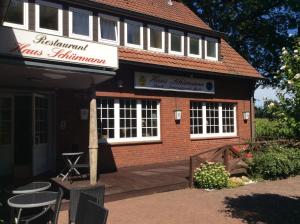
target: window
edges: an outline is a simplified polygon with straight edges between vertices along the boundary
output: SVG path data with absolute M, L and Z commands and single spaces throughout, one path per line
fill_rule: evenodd
M 5 19 L 4 25 L 7 26 L 9 26 L 17 28 L 28 29 L 28 4 L 27 0 L 11 0 Z
M 183 32 L 181 32 L 173 30 L 169 30 L 169 53 L 175 54 L 178 55 L 184 55 L 184 36 Z
M 187 52 L 188 50 L 188 56 L 201 58 L 202 56 L 202 44 L 201 37 L 196 35 L 189 34 L 188 37 L 188 43 L 187 48 L 188 46 Z
M 143 24 L 141 23 L 129 20 L 126 20 L 125 23 L 125 46 L 137 48 L 143 49 Z
M 159 102 L 154 100 L 146 100 L 124 99 L 100 98 L 97 102 L 98 130 L 100 141 L 117 142 L 129 142 L 153 140 L 160 140 L 159 114 Z
M 93 38 L 93 15 L 91 11 L 84 10 L 70 7 L 69 16 L 69 36 L 72 37 L 76 38 L 92 40 Z
M 218 40 L 213 38 L 210 38 L 206 37 L 205 40 L 205 59 L 214 60 L 218 60 Z
M 48 142 L 48 99 L 46 98 L 39 97 L 35 97 L 35 114 L 34 112 L 35 120 L 35 127 L 34 131 L 35 135 L 34 134 L 35 140 L 35 144 L 44 144 Z
M 119 18 L 102 14 L 99 14 L 98 22 L 99 24 L 99 41 L 104 42 L 116 44 L 119 44 Z
M 36 31 L 52 34 L 57 35 L 62 35 L 62 26 L 63 28 L 62 21 L 62 6 L 58 4 L 48 2 L 44 1 L 36 1 Z
M 148 49 L 151 50 L 155 51 L 164 52 L 165 50 L 165 35 L 164 28 L 150 25 L 148 27 Z
M 216 103 L 206 102 L 208 103 L 200 102 L 191 102 L 190 107 L 190 132 L 192 138 L 203 137 L 211 137 L 236 136 L 237 132 L 236 127 L 236 108 L 235 104 L 231 103 Z

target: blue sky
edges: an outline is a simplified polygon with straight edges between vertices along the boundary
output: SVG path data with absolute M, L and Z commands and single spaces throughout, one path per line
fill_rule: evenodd
M 255 105 L 259 107 L 262 106 L 263 106 L 264 101 L 267 99 L 276 100 L 277 98 L 276 94 L 276 90 L 274 88 L 270 87 L 263 88 L 261 85 L 260 87 L 256 89 L 254 94 L 255 100 Z

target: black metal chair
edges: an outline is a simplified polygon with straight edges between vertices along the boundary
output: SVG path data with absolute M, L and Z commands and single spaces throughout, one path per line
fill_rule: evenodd
M 75 224 L 106 224 L 108 215 L 108 210 L 101 206 L 100 206 L 96 203 L 85 198 L 86 201 L 83 202 L 85 207 L 84 210 L 79 210 L 80 216 L 76 219 Z
M 22 222 L 23 222 L 26 224 L 30 224 L 39 223 L 37 224 L 47 223 L 51 222 L 51 224 L 58 224 L 58 218 L 60 210 L 62 198 L 63 198 L 63 192 L 62 188 L 59 188 L 55 205 L 53 206 L 55 207 L 49 207 L 41 212 L 35 215 L 28 218 L 22 218 Z
M 104 203 L 104 199 L 105 187 L 103 186 L 95 186 L 91 187 L 79 188 L 74 188 L 70 190 L 70 194 L 69 211 L 69 223 L 71 223 L 75 222 L 76 217 L 79 210 L 78 208 L 79 204 L 79 201 L 81 193 L 83 193 L 93 198 L 93 200 L 90 200 L 98 204 L 98 205 L 103 207 Z

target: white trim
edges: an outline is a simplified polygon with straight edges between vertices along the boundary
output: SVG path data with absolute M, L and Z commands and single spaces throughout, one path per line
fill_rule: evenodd
M 205 59 L 209 60 L 218 61 L 219 54 L 218 51 L 219 53 L 218 49 L 219 45 L 218 43 L 218 39 L 215 38 L 205 37 Z M 215 47 L 216 53 L 216 57 L 211 57 L 207 55 L 207 40 L 214 41 L 215 41 Z
M 147 42 L 148 50 L 159 52 L 165 52 L 165 29 L 162 27 L 152 25 L 148 25 L 147 30 L 147 37 L 148 35 Z M 151 39 L 150 41 L 151 36 L 150 33 L 151 29 L 158 30 L 156 31 L 161 31 L 162 44 L 162 48 L 159 48 L 151 47 Z
M 193 34 L 188 34 L 187 39 L 187 55 L 191 57 L 200 58 L 202 58 L 202 40 L 201 36 Z M 199 54 L 197 55 L 198 54 L 194 54 L 190 53 L 190 38 L 197 38 L 199 42 Z
M 101 42 L 115 45 L 119 45 L 120 43 L 120 24 L 119 17 L 116 17 L 104 14 L 99 13 L 98 16 L 98 41 Z M 101 38 L 101 22 L 100 24 L 101 19 L 102 18 L 116 22 L 117 22 L 117 26 L 115 31 L 116 33 L 116 41 L 105 39 Z
M 168 52 L 171 54 L 183 56 L 184 54 L 184 33 L 180 31 L 170 29 L 168 33 Z M 171 48 L 171 35 L 173 34 L 182 36 L 181 37 L 181 52 L 176 51 L 172 51 Z
M 124 33 L 125 39 L 124 37 L 125 42 L 125 46 L 133 48 L 143 49 L 143 23 L 130 20 L 125 20 L 124 23 Z M 128 43 L 127 36 L 127 24 L 129 23 L 140 26 L 140 43 L 139 45 Z
M 236 109 L 237 105 L 234 103 L 230 103 L 233 105 L 234 115 L 234 132 L 230 133 L 223 133 L 223 124 L 222 107 L 223 103 L 218 103 L 218 108 L 219 118 L 218 116 L 219 122 L 219 133 L 207 133 L 207 128 L 206 109 L 206 102 L 202 102 L 202 115 L 203 133 L 201 134 L 190 134 L 190 138 L 192 139 L 216 137 L 237 137 L 237 120 Z
M 3 22 L 3 25 L 6 26 L 7 26 L 15 28 L 24 29 L 28 30 L 29 25 L 28 24 L 28 16 L 29 18 L 28 13 L 29 15 L 28 10 L 28 0 L 21 0 L 19 1 L 23 1 L 23 24 L 19 24 L 8 22 Z
M 41 0 L 36 0 L 35 5 L 35 30 L 39 32 L 51 34 L 63 36 L 63 14 L 62 5 L 54 3 Z M 40 20 L 39 16 L 40 12 L 40 5 L 56 8 L 58 9 L 58 31 L 54 30 L 42 28 L 40 26 Z
M 89 40 L 93 40 L 93 12 L 91 11 L 80 9 L 72 7 L 69 7 L 69 37 L 77 38 L 78 39 Z M 84 35 L 78 34 L 73 33 L 73 12 L 76 12 L 81 14 L 85 14 L 89 16 L 89 33 L 88 35 Z
M 131 100 L 135 100 L 136 101 L 137 123 L 137 137 L 134 137 L 120 138 L 120 99 L 118 98 L 113 98 L 114 102 L 114 138 L 110 138 L 107 135 L 107 139 L 99 139 L 99 142 L 118 143 L 124 143 L 139 142 L 156 141 L 160 141 L 160 132 L 161 134 L 160 125 L 160 101 L 158 100 L 146 99 L 140 99 L 140 100 L 132 98 L 128 98 Z M 153 101 L 157 102 L 157 136 L 146 137 L 142 137 L 142 101 L 145 100 Z M 97 117 L 97 120 L 99 120 L 99 117 Z

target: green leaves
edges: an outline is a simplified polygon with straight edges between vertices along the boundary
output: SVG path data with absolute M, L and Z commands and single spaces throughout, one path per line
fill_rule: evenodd
M 211 189 L 220 189 L 228 186 L 229 173 L 225 170 L 225 166 L 219 163 L 202 163 L 200 167 L 195 170 L 194 176 L 195 186 L 200 188 Z

